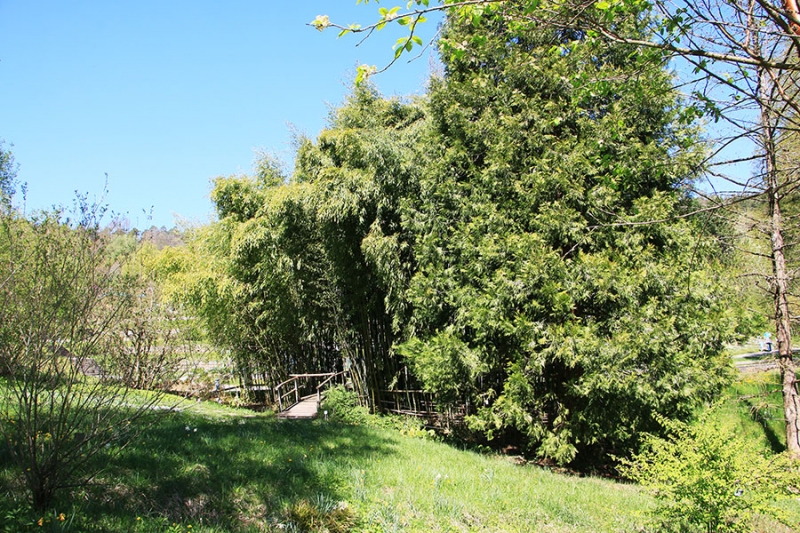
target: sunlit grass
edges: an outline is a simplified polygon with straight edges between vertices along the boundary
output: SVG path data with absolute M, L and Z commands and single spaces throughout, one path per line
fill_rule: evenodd
M 232 409 L 212 402 L 176 401 L 177 411 L 159 413 L 158 422 L 117 453 L 93 484 L 61 495 L 55 508 L 45 516 L 32 515 L 25 507 L 24 496 L 6 455 L 0 450 L 0 515 L 13 515 L 0 523 L 0 531 L 155 532 L 245 533 L 271 531 L 302 531 L 297 522 L 307 516 L 306 531 L 336 530 L 337 521 L 317 522 L 317 517 L 340 517 L 341 531 L 368 532 L 609 532 L 640 531 L 653 504 L 651 497 L 636 486 L 603 479 L 562 475 L 531 465 L 517 465 L 504 457 L 464 450 L 439 442 L 408 437 L 394 431 L 367 426 L 347 426 L 325 421 L 281 421 L 272 415 Z M 782 446 L 781 421 L 769 420 L 764 424 L 752 416 L 745 402 L 769 391 L 765 401 L 771 405 L 776 401 L 774 376 L 758 375 L 736 385 L 718 412 L 762 447 Z M 800 505 L 789 509 L 800 516 Z M 774 524 L 765 524 L 762 531 L 770 531 Z
M 786 450 L 785 420 L 783 413 L 780 374 L 776 371 L 744 374 L 726 391 L 722 399 L 713 409 L 712 416 L 721 421 L 725 427 L 732 428 L 734 433 L 747 441 L 754 450 L 766 453 L 780 453 Z M 798 529 L 792 529 L 765 518 L 756 519 L 757 532 L 786 533 L 800 531 L 800 499 L 784 500 L 780 505 L 790 517 L 791 522 L 798 525 Z
M 291 521 L 303 508 L 347 508 L 343 515 L 352 516 L 352 531 L 374 532 L 383 531 L 633 531 L 651 500 L 634 487 L 605 480 L 564 476 L 531 466 L 518 466 L 501 457 L 459 450 L 442 443 L 406 437 L 394 431 L 364 426 L 347 426 L 321 421 L 279 421 L 272 415 L 237 411 L 208 402 L 179 404 L 183 411 L 163 414 L 161 420 L 119 453 L 92 486 L 61 495 L 56 512 L 71 517 L 69 523 L 23 513 L 15 519 L 15 530 L 42 530 L 38 518 L 55 531 L 172 531 L 225 532 L 290 531 L 297 525 Z M 14 485 L 6 457 L 3 465 L 2 491 L 15 496 L 1 505 L 4 512 L 23 508 L 19 484 Z
M 717 417 L 758 448 L 778 453 L 786 449 L 786 441 L 780 380 L 778 372 L 761 372 L 742 375 L 726 392 L 721 402 L 715 409 Z

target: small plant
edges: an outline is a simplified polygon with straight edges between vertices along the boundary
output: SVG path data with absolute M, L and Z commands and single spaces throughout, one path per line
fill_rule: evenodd
M 437 433 L 432 429 L 427 429 L 424 422 L 416 417 L 391 414 L 382 414 L 384 415 L 372 417 L 370 425 L 378 428 L 398 431 L 402 435 L 415 438 L 437 440 Z
M 709 533 L 743 533 L 751 531 L 754 519 L 759 516 L 769 516 L 786 524 L 786 517 L 776 504 L 778 500 L 792 495 L 800 485 L 797 465 L 792 463 L 785 454 L 771 455 L 755 451 L 734 433 L 706 416 L 694 425 L 662 420 L 671 437 L 667 439 L 653 437 L 646 441 L 645 449 L 631 461 L 623 461 L 622 473 L 652 490 L 659 503 L 655 511 L 662 531 L 703 531 Z
M 346 502 L 336 502 L 321 494 L 312 501 L 304 498 L 291 506 L 288 511 L 288 519 L 300 532 L 313 532 L 344 533 L 351 530 L 355 522 L 355 515 Z

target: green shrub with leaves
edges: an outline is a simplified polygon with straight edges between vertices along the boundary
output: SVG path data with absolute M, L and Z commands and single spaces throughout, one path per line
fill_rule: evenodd
M 354 391 L 346 388 L 340 385 L 329 389 L 326 397 L 322 404 L 322 408 L 327 412 L 330 419 L 336 421 L 348 424 L 353 424 L 360 425 L 368 422 L 370 415 L 367 408 L 360 405 L 358 394 Z
M 723 427 L 706 415 L 694 425 L 661 419 L 670 436 L 666 439 L 653 437 L 648 439 L 642 452 L 631 461 L 623 461 L 622 473 L 652 490 L 658 501 L 655 511 L 661 531 L 736 533 L 753 531 L 753 520 L 758 516 L 768 516 L 787 524 L 787 518 L 778 505 L 779 500 L 794 495 L 800 486 L 800 475 L 797 464 L 791 462 L 785 454 L 772 454 L 754 449 L 730 429 Z

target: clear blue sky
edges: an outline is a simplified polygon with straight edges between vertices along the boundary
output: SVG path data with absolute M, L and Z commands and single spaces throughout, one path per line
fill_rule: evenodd
M 28 184 L 27 210 L 71 204 L 75 190 L 99 199 L 108 173 L 108 193 L 104 200 L 114 212 L 127 216 L 134 227 L 173 226 L 174 214 L 199 222 L 208 221 L 214 211 L 208 197 L 212 177 L 250 172 L 257 149 L 271 152 L 292 163 L 290 123 L 300 132 L 315 138 L 325 124 L 329 106 L 342 102 L 358 63 L 385 65 L 392 56 L 391 45 L 399 35 L 388 30 L 359 47 L 353 35 L 337 40 L 335 30 L 320 33 L 305 24 L 324 13 L 334 21 L 348 23 L 375 20 L 378 5 L 356 5 L 356 0 L 234 0 L 226 2 L 200 0 L 70 1 L 0 0 L 0 137 L 10 144 L 19 167 L 18 179 Z M 432 59 L 430 51 L 410 64 L 403 61 L 374 79 L 385 96 L 422 93 Z M 421 35 L 427 41 L 436 29 L 432 20 Z M 144 214 L 152 209 L 152 221 Z

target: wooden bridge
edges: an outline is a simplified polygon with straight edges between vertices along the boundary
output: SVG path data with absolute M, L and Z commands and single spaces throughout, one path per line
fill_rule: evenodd
M 275 394 L 278 400 L 279 412 L 278 417 L 288 419 L 312 419 L 318 415 L 319 407 L 327 389 L 337 376 L 342 376 L 345 372 L 336 372 L 332 373 L 302 374 L 291 374 L 289 379 L 281 383 L 275 387 Z M 309 380 L 314 379 L 323 379 L 316 387 L 315 392 L 302 396 L 301 391 L 308 388 Z M 304 386 L 300 386 L 300 380 L 307 380 Z M 281 392 L 282 388 L 286 392 Z

